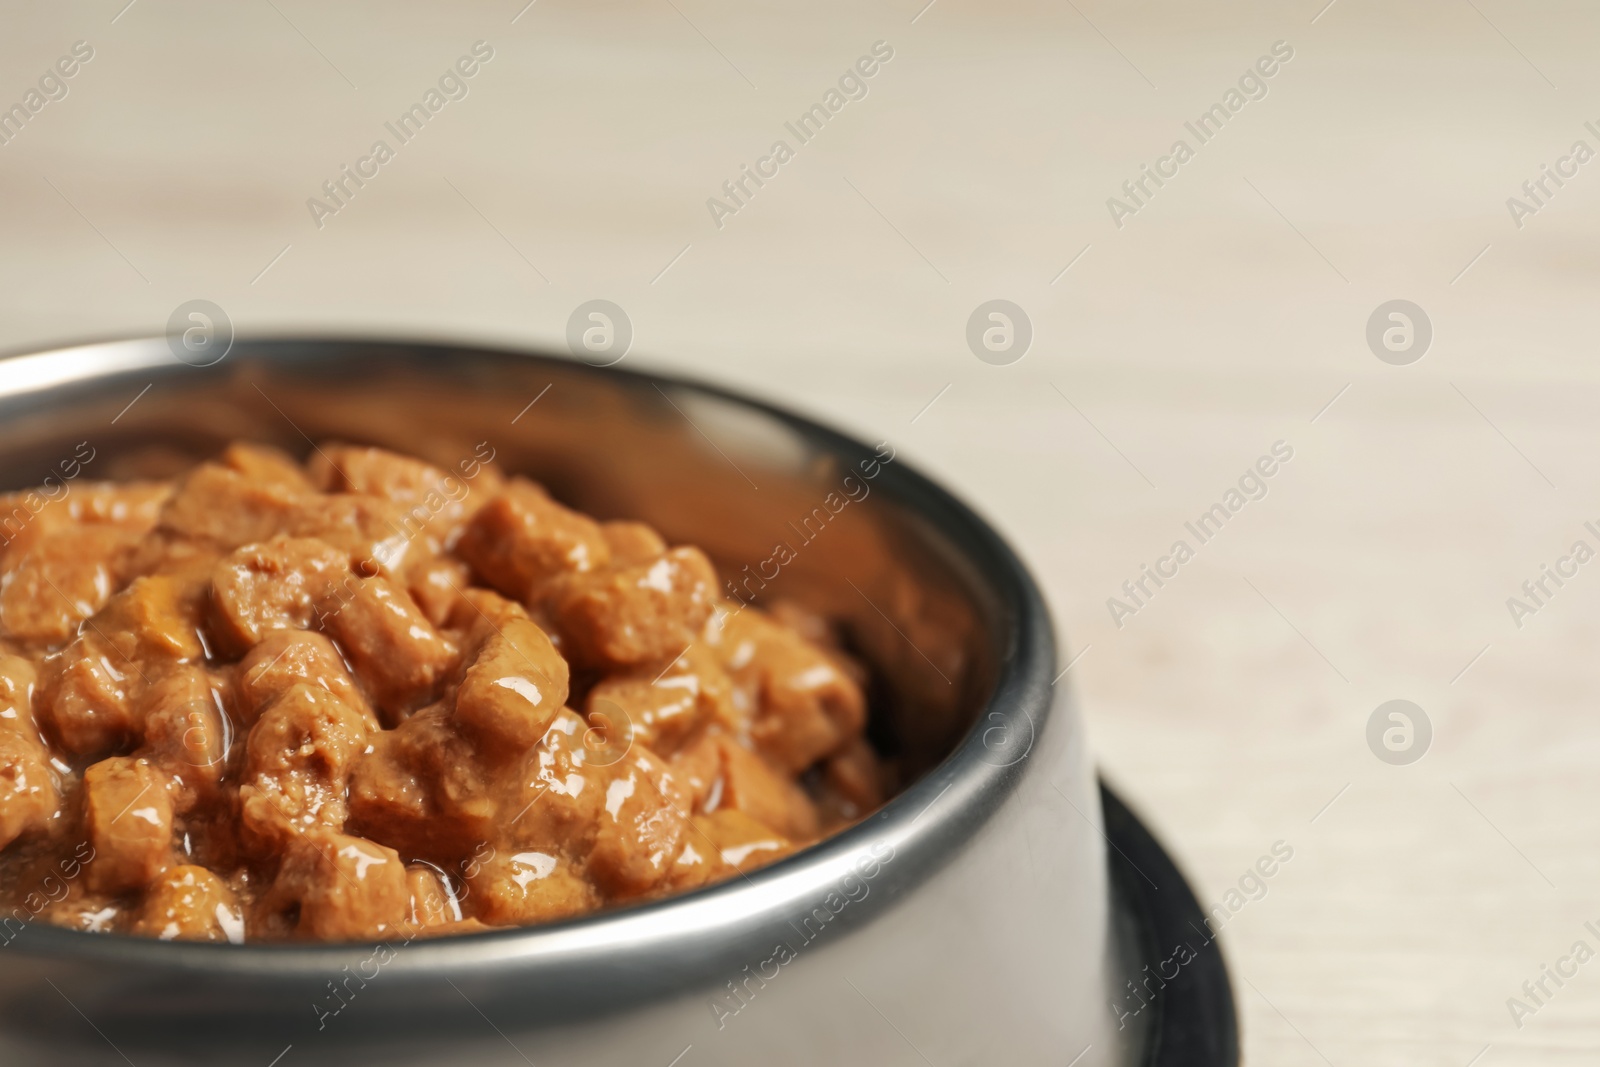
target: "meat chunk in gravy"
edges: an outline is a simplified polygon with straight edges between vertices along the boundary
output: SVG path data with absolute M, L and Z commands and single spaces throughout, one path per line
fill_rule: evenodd
M 82 785 L 85 830 L 96 855 L 88 867 L 88 887 L 102 892 L 115 893 L 146 887 L 169 865 L 172 855 L 173 807 L 169 791 L 171 780 L 147 760 L 131 757 L 113 757 L 94 764 L 85 771 Z
M 0 848 L 7 846 L 25 833 L 44 831 L 58 811 L 60 800 L 55 774 L 49 764 L 49 753 L 38 731 L 32 707 L 36 673 L 31 663 L 19 656 L 0 654 Z
M 169 869 L 151 883 L 129 932 L 166 940 L 178 939 L 242 943 L 244 934 L 243 917 L 232 889 L 209 869 L 195 865 L 183 865 Z
M 347 785 L 351 767 L 368 744 L 368 722 L 362 714 L 327 691 L 303 683 L 293 686 L 269 705 L 249 732 L 239 794 L 239 809 L 242 828 L 270 849 L 316 827 L 341 828 L 347 816 Z
M 447 673 L 457 662 L 458 645 L 449 635 L 440 633 L 426 617 L 404 589 L 381 577 L 355 579 L 322 599 L 320 623 L 345 652 L 355 671 L 390 724 L 434 698 Z
M 304 464 L 270 446 L 240 442 L 170 482 L 78 484 L 0 499 L 0 891 L 49 923 L 163 939 L 227 942 L 412 938 L 544 922 L 695 888 L 774 861 L 882 804 L 889 778 L 865 737 L 861 669 L 833 645 L 826 622 L 793 608 L 771 615 L 723 599 L 715 566 L 697 547 L 671 544 L 644 522 L 596 519 L 565 506 L 534 482 L 501 474 L 487 441 L 453 458 L 415 458 L 361 445 L 322 443 Z
M 227 648 L 248 650 L 260 642 L 268 632 L 276 630 L 305 630 L 315 618 L 315 609 L 349 573 L 349 562 L 345 554 L 326 542 L 313 538 L 276 537 L 269 541 L 240 547 L 218 562 L 212 576 L 213 601 L 216 611 L 214 631 Z
M 717 605 L 715 570 L 702 552 L 694 547 L 681 547 L 644 562 L 592 574 L 574 575 L 562 581 L 549 600 L 566 648 L 578 662 L 606 671 L 669 661 L 687 649 L 703 629 Z
M 458 551 L 485 584 L 516 600 L 532 599 L 552 580 L 564 575 L 585 574 L 607 566 L 611 555 L 601 526 L 591 518 L 557 504 L 540 487 L 518 479 L 476 513 L 461 536 Z

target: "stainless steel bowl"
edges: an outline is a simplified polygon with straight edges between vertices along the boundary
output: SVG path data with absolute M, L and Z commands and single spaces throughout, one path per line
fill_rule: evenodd
M 873 735 L 920 772 L 882 811 L 848 831 L 747 877 L 674 898 L 546 926 L 384 946 L 186 944 L 82 933 L 0 917 L 0 1062 L 8 1064 L 536 1064 L 702 1065 L 793 1064 L 1042 1065 L 1123 1063 L 1128 1050 L 1108 1011 L 1117 959 L 1098 793 L 1077 712 L 1057 673 L 1055 636 L 1036 585 L 1010 549 L 979 517 L 900 458 L 766 405 L 697 383 L 511 352 L 403 342 L 285 339 L 239 342 L 221 363 L 201 369 L 178 361 L 161 338 L 88 345 L 0 359 L 0 479 L 8 489 L 35 484 L 84 440 L 96 451 L 84 478 L 163 474 L 240 436 L 273 441 L 301 454 L 329 436 L 387 445 L 451 464 L 487 440 L 505 467 L 537 477 L 568 502 L 604 517 L 642 517 L 673 539 L 705 546 L 728 576 L 838 617 L 881 681 Z M 779 567 L 770 562 L 780 541 L 795 555 Z

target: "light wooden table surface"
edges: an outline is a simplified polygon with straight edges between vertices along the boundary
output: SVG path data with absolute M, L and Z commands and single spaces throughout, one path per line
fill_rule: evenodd
M 631 362 L 711 375 L 873 437 L 886 437 L 978 505 L 1020 545 L 1050 589 L 1104 771 L 1150 819 L 1215 903 L 1279 840 L 1294 854 L 1225 925 L 1250 1063 L 1267 1065 L 1592 1063 L 1600 1043 L 1600 963 L 1590 963 L 1517 1025 L 1506 1003 L 1600 921 L 1600 730 L 1591 705 L 1600 563 L 1586 565 L 1518 628 L 1506 601 L 1600 522 L 1598 161 L 1581 166 L 1517 224 L 1505 201 L 1582 141 L 1600 151 L 1599 16 L 1579 2 L 1286 0 L 1200 5 L 1126 0 L 744 5 L 705 0 L 365 5 L 98 0 L 0 13 L 0 104 L 10 104 L 82 39 L 95 54 L 0 152 L 0 344 L 12 348 L 109 333 L 157 333 L 181 301 L 215 300 L 241 329 L 327 327 L 561 345 L 570 311 L 597 296 L 624 306 L 636 330 Z M 1006 367 L 981 363 L 963 337 L 972 310 L 993 297 L 1020 304 L 1035 330 L 1027 356 Z M 1425 308 L 1435 335 L 1420 363 L 1387 365 L 1366 344 L 1367 317 L 1392 298 Z M 1387 765 L 1367 745 L 1368 716 L 1395 697 L 1425 709 L 1434 739 L 1419 763 Z M 494 57 L 404 146 L 384 130 L 480 39 Z M 1294 456 L 1203 546 L 1184 530 L 1280 440 Z M 785 130 L 881 39 L 894 54 L 807 144 Z M 1281 40 L 1294 53 L 1207 143 L 1186 129 Z M 1182 537 L 1196 554 L 1119 628 L 1105 602 Z M 384 137 L 395 155 L 319 229 L 305 202 Z M 782 138 L 795 152 L 719 229 L 705 202 Z M 1195 153 L 1117 227 L 1106 201 L 1181 138 Z

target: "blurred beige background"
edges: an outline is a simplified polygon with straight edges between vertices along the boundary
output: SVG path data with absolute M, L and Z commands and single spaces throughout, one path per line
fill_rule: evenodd
M 108 0 L 0 12 L 0 106 L 17 102 L 80 39 L 95 54 L 0 152 L 0 346 L 13 349 L 106 334 L 158 333 L 181 301 L 212 299 L 245 331 L 323 328 L 563 346 L 567 315 L 591 297 L 616 301 L 634 322 L 632 365 L 694 372 L 741 387 L 899 448 L 984 510 L 1026 553 L 1050 590 L 1104 772 L 1154 823 L 1211 904 L 1280 840 L 1294 855 L 1225 926 L 1250 1064 L 1500 1065 L 1590 1063 L 1600 1042 L 1600 964 L 1589 964 L 1517 1027 L 1506 1002 L 1600 923 L 1600 729 L 1591 702 L 1600 565 L 1585 566 L 1518 629 L 1505 602 L 1600 520 L 1600 368 L 1594 359 L 1600 161 L 1580 167 L 1518 228 L 1505 202 L 1600 124 L 1600 17 L 1589 5 L 1502 0 L 988 3 L 952 0 L 791 5 L 680 1 L 326 5 L 290 0 L 217 4 Z M 1105 603 L 1281 439 L 1294 458 L 1133 617 L 1116 627 Z M 479 39 L 494 58 L 320 230 L 304 203 L 376 139 Z M 1279 40 L 1294 57 L 1118 229 L 1105 201 L 1156 159 Z M 1032 319 L 1032 349 L 1008 367 L 981 363 L 963 337 L 970 312 L 991 297 L 1015 301 Z M 1363 336 L 1374 308 L 1399 297 L 1425 308 L 1435 336 L 1420 363 L 1381 363 Z M 1421 705 L 1435 734 L 1420 762 L 1392 767 L 1367 748 L 1367 718 L 1393 697 Z M 894 54 L 814 140 L 799 146 L 784 129 L 879 40 Z M 796 154 L 719 230 L 705 202 L 781 137 Z

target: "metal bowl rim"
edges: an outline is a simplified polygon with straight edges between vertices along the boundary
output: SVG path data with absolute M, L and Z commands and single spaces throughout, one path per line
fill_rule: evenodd
M 674 941 L 689 949 L 707 934 L 706 924 L 680 922 L 689 912 L 727 908 L 785 882 L 795 887 L 764 910 L 815 900 L 815 888 L 871 844 L 887 840 L 914 851 L 931 843 L 949 858 L 1011 792 L 1025 763 L 985 761 L 987 723 L 997 715 L 1021 714 L 1035 733 L 1045 730 L 1050 713 L 1056 655 L 1052 622 L 1034 578 L 1003 537 L 961 499 L 898 457 L 893 465 L 890 496 L 921 515 L 936 510 L 960 526 L 940 530 L 1001 605 L 1014 628 L 999 658 L 993 689 L 970 728 L 945 758 L 865 820 L 742 878 L 664 898 L 550 923 L 413 941 L 405 945 L 406 970 L 443 974 L 469 973 L 487 966 L 516 967 L 581 960 L 588 954 L 626 952 L 628 937 L 607 936 L 622 927 L 649 927 L 654 952 Z M 322 975 L 372 951 L 374 941 L 230 945 L 156 940 L 130 935 L 80 932 L 35 922 L 27 932 L 32 953 L 108 963 L 125 962 L 217 975 L 263 973 L 289 979 Z M 809 417 L 693 375 L 616 366 L 600 368 L 546 350 L 443 338 L 320 331 L 256 332 L 235 339 L 231 352 L 250 346 L 377 348 L 466 353 L 478 357 L 547 362 L 599 378 L 613 376 L 690 391 L 758 411 L 831 453 L 871 449 L 860 440 Z M 11 388 L 2 380 L 5 363 L 105 348 L 150 357 L 94 376 L 45 383 L 40 390 L 67 389 L 140 371 L 183 371 L 160 336 L 121 336 L 0 353 L 0 402 L 36 390 Z M 935 810 L 946 793 L 956 793 L 955 801 Z

